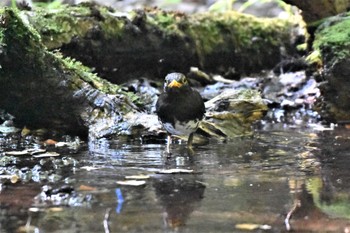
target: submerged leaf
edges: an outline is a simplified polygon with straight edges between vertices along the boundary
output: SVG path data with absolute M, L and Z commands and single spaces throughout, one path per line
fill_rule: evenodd
M 97 189 L 97 188 L 90 186 L 84 185 L 80 185 L 78 189 L 80 191 L 96 191 Z
M 22 233 L 22 232 L 24 233 L 33 232 L 37 232 L 38 230 L 39 229 L 35 226 L 29 225 L 23 225 L 25 226 L 20 226 L 17 230 L 17 232 Z
M 236 229 L 245 230 L 249 230 L 251 231 L 259 229 L 263 230 L 267 230 L 271 229 L 271 226 L 267 225 L 263 225 L 251 223 L 243 223 L 241 224 L 236 224 L 235 227 Z
M 52 139 L 46 139 L 48 140 L 44 141 L 44 145 L 56 145 L 57 143 L 58 142 Z

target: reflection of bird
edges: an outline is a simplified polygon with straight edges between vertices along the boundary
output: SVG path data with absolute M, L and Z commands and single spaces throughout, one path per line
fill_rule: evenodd
M 170 135 L 188 136 L 188 140 L 187 145 L 190 150 L 192 147 L 193 134 L 198 127 L 200 121 L 203 117 L 205 112 L 205 107 L 202 98 L 198 92 L 190 87 L 186 78 L 182 73 L 170 73 L 165 77 L 164 92 L 160 95 L 156 105 L 156 111 L 160 121 L 168 134 L 167 148 L 169 153 L 169 149 L 171 140 Z
M 188 175 L 178 174 L 173 174 L 169 175 L 160 175 L 154 176 L 153 182 L 153 186 L 155 189 L 156 196 L 161 205 L 165 209 L 163 214 L 165 227 L 175 230 L 182 226 L 186 224 L 192 212 L 199 208 L 204 197 L 206 187 L 203 183 L 203 178 L 199 175 L 192 174 Z M 171 232 L 177 232 L 176 230 Z

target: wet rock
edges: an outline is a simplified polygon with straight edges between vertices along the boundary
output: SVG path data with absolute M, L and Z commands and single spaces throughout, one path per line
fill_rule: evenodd
M 349 93 L 350 83 L 349 75 L 350 71 L 350 35 L 349 31 L 350 25 L 349 13 L 345 13 L 345 14 L 329 18 L 319 27 L 315 33 L 315 40 L 313 46 L 319 55 L 318 59 L 322 62 L 323 66 L 321 72 L 324 81 L 320 85 L 321 93 L 322 95 L 317 104 L 317 108 L 322 117 L 333 122 L 348 122 L 350 119 L 350 97 Z
M 259 92 L 255 90 L 251 90 L 247 89 L 243 90 L 232 90 L 228 89 L 221 94 L 213 98 L 205 103 L 206 111 L 205 120 L 202 121 L 199 128 L 204 132 L 210 136 L 223 139 L 227 139 L 234 138 L 238 136 L 248 135 L 252 133 L 251 126 L 253 122 L 262 118 L 267 111 L 267 107 Z
M 86 205 L 90 203 L 92 198 L 92 195 L 88 194 L 83 194 L 77 193 L 73 187 L 67 185 L 63 185 L 57 188 L 52 188 L 54 187 L 46 185 L 42 187 L 42 189 L 41 193 L 35 197 L 35 206 L 53 206 L 51 205 L 58 206 L 79 206 Z
M 11 164 L 17 163 L 15 162 L 17 161 L 16 157 L 12 156 L 2 156 L 4 155 L 0 156 L 0 166 L 5 167 Z
M 227 89 L 241 90 L 242 89 L 258 89 L 259 85 L 260 85 L 261 81 L 260 77 L 255 78 L 249 77 L 243 78 L 238 81 L 234 80 L 227 79 L 222 76 L 218 75 L 214 75 L 212 80 L 216 80 L 214 84 L 208 85 L 205 87 L 201 93 L 202 97 L 207 100 L 211 99 L 217 96 Z
M 275 66 L 273 70 L 275 74 L 280 75 L 280 74 L 293 72 L 302 71 L 308 68 L 308 64 L 305 60 L 305 58 L 294 58 L 290 59 L 287 59 L 283 60 Z
M 12 120 L 6 120 L 1 124 L 0 125 L 0 134 L 6 135 L 18 133 L 20 130 L 20 129 L 15 127 Z
M 293 108 L 302 107 L 311 107 L 316 100 L 320 95 L 317 83 L 314 79 L 306 76 L 305 71 L 296 72 L 284 73 L 278 76 L 272 74 L 268 77 L 264 79 L 262 86 L 263 91 L 262 92 L 263 97 L 268 100 L 269 104 L 282 108 L 289 107 Z
M 190 81 L 192 85 L 193 86 L 194 86 L 193 82 L 197 82 L 201 85 L 204 86 L 209 84 L 213 84 L 215 82 L 211 76 L 204 72 L 199 69 L 200 68 L 195 67 L 191 67 L 189 72 L 186 76 Z
M 344 12 L 348 11 L 350 5 L 349 1 L 342 1 L 344 0 L 338 1 L 316 0 L 302 1 L 304 0 L 283 0 L 287 3 L 292 4 L 296 6 L 300 9 L 302 10 L 302 14 L 305 21 L 309 23 L 310 22 L 314 22 L 319 20 L 323 18 L 338 14 Z

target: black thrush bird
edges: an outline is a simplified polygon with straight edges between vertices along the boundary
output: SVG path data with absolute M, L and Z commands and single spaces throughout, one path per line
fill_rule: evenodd
M 164 90 L 159 97 L 156 104 L 156 113 L 165 130 L 168 132 L 167 149 L 169 153 L 171 139 L 171 135 L 184 136 L 188 136 L 187 146 L 191 151 L 192 147 L 193 134 L 196 130 L 205 113 L 205 108 L 203 100 L 200 94 L 195 90 L 190 87 L 185 75 L 178 73 L 170 73 L 165 78 Z

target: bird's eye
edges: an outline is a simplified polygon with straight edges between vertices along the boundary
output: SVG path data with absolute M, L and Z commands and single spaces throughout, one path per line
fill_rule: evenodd
M 188 82 L 186 78 L 184 76 L 183 78 L 182 76 L 181 81 L 183 84 L 187 84 Z

